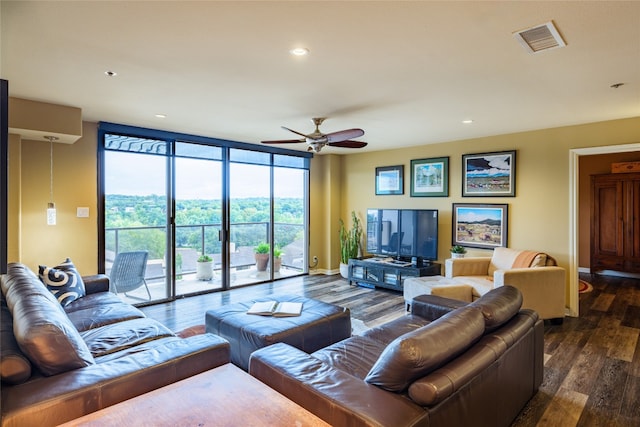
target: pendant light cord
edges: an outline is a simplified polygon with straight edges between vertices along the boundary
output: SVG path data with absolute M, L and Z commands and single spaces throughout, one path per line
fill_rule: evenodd
M 50 142 L 50 202 L 53 203 L 53 138 L 49 138 Z

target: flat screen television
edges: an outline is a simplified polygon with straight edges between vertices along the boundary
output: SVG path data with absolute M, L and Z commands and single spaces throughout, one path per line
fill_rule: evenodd
M 415 257 L 419 260 L 435 261 L 438 257 L 438 210 L 434 209 L 368 209 L 366 225 L 366 251 L 370 254 L 383 257 L 391 257 L 399 260 L 408 261 Z

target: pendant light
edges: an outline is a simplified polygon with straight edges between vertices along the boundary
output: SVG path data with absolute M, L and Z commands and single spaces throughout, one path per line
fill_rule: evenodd
M 45 139 L 49 140 L 50 144 L 50 200 L 47 206 L 47 225 L 56 225 L 56 211 L 55 204 L 53 200 L 53 142 L 60 138 L 53 136 L 44 136 Z

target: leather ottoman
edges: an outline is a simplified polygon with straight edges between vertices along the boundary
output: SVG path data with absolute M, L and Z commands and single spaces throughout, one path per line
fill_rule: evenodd
M 207 311 L 205 317 L 206 331 L 222 337 L 229 341 L 231 352 L 231 362 L 244 370 L 248 370 L 249 358 L 252 352 L 260 348 L 279 342 L 286 343 L 308 353 L 313 352 L 351 336 L 351 321 L 349 309 L 296 295 L 283 295 L 261 298 L 243 303 L 230 304 L 216 309 Z M 266 301 L 268 300 L 302 302 L 303 308 L 300 316 L 284 317 L 276 317 L 247 314 L 247 310 L 257 301 Z

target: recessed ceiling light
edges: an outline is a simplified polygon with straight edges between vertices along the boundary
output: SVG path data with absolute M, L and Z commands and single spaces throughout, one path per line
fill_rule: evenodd
M 462 123 L 465 124 L 472 124 L 473 122 L 473 120 L 469 119 L 465 119 L 467 120 L 463 120 Z
M 308 55 L 309 51 L 307 48 L 299 47 L 297 48 L 292 49 L 289 51 L 292 55 L 297 56 L 303 56 Z
M 113 77 L 117 76 L 117 73 L 113 71 L 107 70 L 106 72 L 105 70 L 105 75 L 109 77 Z
M 155 117 L 158 118 L 163 119 L 167 117 L 165 114 L 155 114 Z

